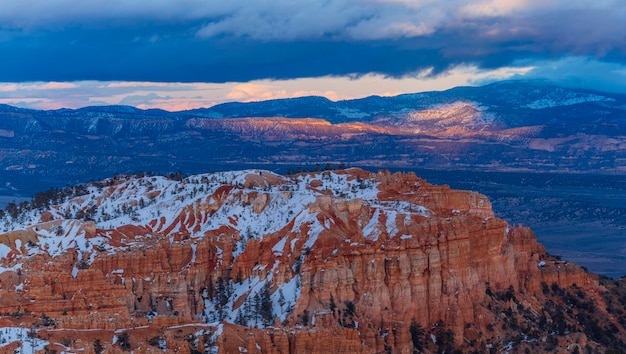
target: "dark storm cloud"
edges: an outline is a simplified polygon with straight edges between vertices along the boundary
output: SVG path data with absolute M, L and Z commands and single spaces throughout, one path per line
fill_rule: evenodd
M 548 63 L 535 63 L 535 68 L 521 76 L 520 75 L 511 77 L 511 79 L 545 79 L 556 82 L 565 87 L 581 88 L 592 89 L 600 91 L 622 93 L 626 94 L 626 68 L 618 63 L 600 62 L 579 57 L 573 58 L 566 58 Z M 483 82 L 475 82 L 475 84 L 483 84 Z
M 463 63 L 483 68 L 495 68 L 523 61 L 578 56 L 619 63 L 626 63 L 626 4 L 622 1 L 508 1 L 496 0 L 479 2 L 461 1 L 393 1 L 305 0 L 249 1 L 237 0 L 222 2 L 192 0 L 176 1 L 110 1 L 105 7 L 102 1 L 48 0 L 46 7 L 25 5 L 23 1 L 11 0 L 0 3 L 0 51 L 2 58 L 0 82 L 98 80 L 209 82 L 245 81 L 268 78 L 279 79 L 333 75 L 360 75 L 375 73 L 397 77 L 430 69 L 433 76 Z

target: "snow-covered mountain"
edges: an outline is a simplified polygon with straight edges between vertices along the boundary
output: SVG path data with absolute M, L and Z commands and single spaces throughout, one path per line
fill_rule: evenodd
M 282 322 L 291 314 L 300 295 L 300 269 L 306 253 L 310 253 L 319 236 L 329 232 L 331 220 L 321 218 L 311 208 L 319 197 L 352 200 L 395 214 L 391 204 L 377 200 L 377 183 L 345 173 L 328 172 L 297 177 L 285 177 L 261 170 L 242 171 L 195 175 L 179 181 L 160 176 L 140 177 L 121 177 L 81 186 L 39 194 L 32 203 L 14 204 L 0 213 L 0 274 L 17 272 L 26 279 L 5 289 L 12 293 L 26 296 L 38 291 L 28 279 L 28 265 L 46 259 L 51 261 L 71 255 L 73 262 L 71 269 L 65 272 L 78 281 L 86 268 L 101 268 L 103 260 L 125 251 L 137 252 L 149 245 L 167 243 L 169 248 L 183 246 L 187 254 L 183 258 L 188 265 L 199 266 L 206 255 L 197 255 L 199 245 L 206 252 L 206 238 L 210 235 L 218 238 L 211 240 L 214 265 L 219 271 L 210 290 L 206 288 L 194 296 L 204 299 L 199 313 L 185 315 L 186 320 L 198 318 L 215 325 L 222 321 L 241 325 L 263 327 L 274 323 L 275 317 Z M 272 243 L 271 252 L 276 261 L 255 264 L 254 268 L 245 270 L 245 283 L 241 273 L 235 274 L 233 259 L 244 258 L 248 243 L 263 244 Z M 122 285 L 139 282 L 137 269 L 120 268 L 109 269 L 104 278 L 120 279 Z M 380 235 L 375 219 L 363 225 L 366 239 L 376 241 Z M 142 287 L 149 288 L 157 277 L 170 275 L 157 273 L 152 268 L 144 270 Z M 428 217 L 429 211 L 424 207 L 403 203 L 398 210 Z M 265 297 L 271 302 L 272 313 L 260 313 L 254 302 Z M 161 312 L 156 305 L 145 314 L 149 322 Z M 55 310 L 48 308 L 45 313 L 54 314 Z M 170 313 L 174 306 L 168 303 Z M 268 293 L 270 283 L 273 293 Z M 390 230 L 399 231 L 394 225 Z
M 418 348 L 431 351 L 472 350 L 548 350 L 552 342 L 596 348 L 623 347 L 626 332 L 611 312 L 609 301 L 617 301 L 612 292 L 601 292 L 597 278 L 575 265 L 549 256 L 527 228 L 513 227 L 494 217 L 489 200 L 481 194 L 434 186 L 412 174 L 370 173 L 357 168 L 282 176 L 265 170 L 247 170 L 195 175 L 184 178 L 146 175 L 122 176 L 38 194 L 31 202 L 10 206 L 0 217 L 0 312 L 5 314 L 0 320 L 0 347 L 31 352 L 36 350 L 87 351 L 98 348 L 114 352 L 129 349 L 144 353 L 187 350 L 191 352 L 293 352 L 379 352 L 384 349 L 403 353 Z M 612 341 L 595 332 L 582 337 L 592 325 L 617 329 Z M 566 313 L 560 308 L 575 300 L 580 306 Z M 544 312 L 555 319 L 547 324 Z
M 555 341 L 571 347 L 624 348 L 625 332 L 610 304 L 618 295 L 599 287 L 597 278 L 575 265 L 549 256 L 527 228 L 513 227 L 494 217 L 489 200 L 481 194 L 434 186 L 412 174 L 371 173 L 358 169 L 280 175 L 264 170 L 233 171 L 188 176 L 126 175 L 37 194 L 30 203 L 13 204 L 0 214 L 0 328 L 0 348 L 25 353 L 48 351 L 132 350 L 144 353 L 182 351 L 213 353 L 282 351 L 315 352 L 339 351 L 370 353 L 386 350 L 405 352 L 420 348 L 427 351 L 528 349 L 533 352 L 548 350 Z M 592 328 L 617 328 L 611 340 Z M 555 320 L 547 324 L 544 314 L 548 314 Z

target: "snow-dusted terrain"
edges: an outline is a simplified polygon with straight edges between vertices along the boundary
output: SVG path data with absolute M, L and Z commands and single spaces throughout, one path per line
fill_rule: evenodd
M 538 323 L 544 297 L 559 293 L 541 289 L 541 282 L 561 280 L 587 286 L 592 283 L 587 273 L 575 265 L 548 256 L 525 227 L 509 227 L 505 221 L 495 218 L 489 200 L 482 194 L 432 185 L 412 173 L 369 172 L 355 168 L 341 171 L 310 172 L 284 176 L 258 169 L 183 176 L 125 175 L 36 195 L 31 202 L 11 205 L 0 216 L 0 353 L 5 349 L 18 353 L 128 351 L 139 353 L 185 352 L 268 352 L 270 347 L 281 353 L 312 347 L 328 353 L 339 347 L 342 352 L 380 352 L 387 348 L 412 348 L 411 328 L 418 325 L 437 340 L 421 342 L 433 351 L 443 337 L 485 351 L 492 339 L 474 344 L 464 341 L 468 329 L 480 338 L 501 333 L 519 335 L 519 329 L 502 326 L 503 306 L 536 304 L 537 311 L 511 310 L 511 316 Z M 494 348 L 508 348 L 509 339 L 498 339 Z M 477 322 L 477 314 L 488 319 Z
M 31 354 L 45 349 L 44 348 L 49 342 L 34 337 L 29 329 L 9 327 L 0 328 L 0 351 L 11 344 L 18 342 L 20 346 L 12 353 L 17 354 Z
M 540 109 L 572 105 L 591 102 L 613 102 L 615 99 L 600 95 L 594 94 L 582 94 L 562 89 L 558 90 L 558 89 L 545 97 L 526 104 L 525 107 L 537 110 Z
M 390 238 L 410 239 L 410 235 L 402 234 L 398 228 L 411 223 L 411 216 L 429 217 L 431 212 L 423 206 L 404 201 L 391 202 L 378 199 L 378 183 L 374 179 L 355 176 L 361 170 L 329 171 L 284 177 L 265 170 L 246 170 L 189 176 L 179 181 L 161 176 L 121 176 L 65 190 L 57 203 L 36 208 L 31 204 L 21 204 L 17 214 L 5 213 L 0 221 L 0 234 L 15 235 L 0 243 L 0 273 L 19 270 L 25 260 L 39 255 L 54 259 L 68 253 L 74 253 L 76 261 L 70 273 L 75 279 L 81 270 L 90 267 L 96 258 L 114 254 L 121 249 L 141 249 L 146 241 L 153 239 L 168 239 L 171 245 L 177 243 L 179 233 L 187 235 L 193 254 L 189 263 L 195 263 L 198 240 L 226 229 L 233 238 L 233 246 L 228 251 L 234 259 L 241 256 L 250 240 L 273 240 L 271 250 L 276 260 L 273 264 L 259 264 L 253 269 L 255 273 L 244 279 L 220 279 L 214 294 L 204 293 L 204 309 L 197 316 L 205 322 L 216 325 L 221 321 L 256 327 L 272 325 L 274 318 L 284 322 L 300 298 L 301 280 L 298 268 L 321 234 L 328 231 L 336 221 L 323 216 L 315 205 L 328 198 L 336 203 L 355 201 L 359 205 L 365 205 L 373 211 L 369 219 L 359 221 L 364 242 L 376 242 L 383 233 Z M 280 259 L 290 259 L 294 262 L 287 276 L 283 272 L 279 281 L 273 278 L 282 265 Z M 124 284 L 129 280 L 125 269 L 115 269 L 110 272 Z M 124 229 L 131 224 L 136 234 L 129 235 Z M 25 291 L 23 283 L 15 287 L 16 294 Z M 270 312 L 264 314 L 259 307 L 270 307 Z M 218 258 L 227 250 L 216 248 Z M 153 312 L 146 314 L 150 320 L 158 313 Z M 30 235 L 28 241 L 23 241 L 20 235 Z M 216 267 L 230 266 L 218 262 Z M 419 182 L 410 188 L 419 189 Z M 351 242 L 352 247 L 363 243 Z M 151 283 L 151 276 L 143 280 Z

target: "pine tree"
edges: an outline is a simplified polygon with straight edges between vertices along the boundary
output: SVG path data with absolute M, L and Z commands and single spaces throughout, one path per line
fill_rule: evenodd
M 414 350 L 421 351 L 423 350 L 423 343 L 424 331 L 420 324 L 418 323 L 417 322 L 415 318 L 413 318 L 411 322 L 409 330 L 411 335 L 412 342 L 414 347 Z
M 241 284 L 243 281 L 243 276 L 241 268 L 239 268 L 239 269 L 236 276 L 236 282 L 237 284 Z
M 278 304 L 280 305 L 281 309 L 281 311 L 286 302 L 286 300 L 284 296 L 282 289 L 279 289 L 279 295 Z
M 261 298 L 259 295 L 259 293 L 255 293 L 253 300 L 254 302 L 254 316 L 255 324 L 258 324 L 258 321 L 261 309 Z
M 261 291 L 260 302 L 261 300 L 261 315 L 264 325 L 267 326 L 272 322 L 273 318 L 273 305 L 270 297 L 269 288 L 269 283 L 266 283 L 263 287 Z
M 330 303 L 329 307 L 333 315 L 334 316 L 336 308 L 336 303 L 335 303 L 333 295 L 331 293 L 330 298 Z
M 217 303 L 216 303 L 220 320 L 223 320 L 225 317 L 224 307 L 228 302 L 228 293 L 227 284 L 220 276 L 217 281 L 216 290 L 216 297 Z
M 252 298 L 249 296 L 247 296 L 245 301 L 243 307 L 244 305 L 244 313 L 246 321 L 246 323 L 253 318 L 252 309 Z
M 15 202 L 11 202 L 7 204 L 6 210 L 9 215 L 14 219 L 18 217 L 19 211 L 17 204 Z
M 117 336 L 119 346 L 124 350 L 129 350 L 131 346 L 130 345 L 129 337 L 128 333 L 124 332 Z
M 101 339 L 96 339 L 93 344 L 93 347 L 95 354 L 101 354 L 104 352 L 104 348 L 100 340 Z
M 243 307 L 238 313 L 235 319 L 235 324 L 241 325 L 244 326 L 248 323 L 247 322 L 243 314 Z

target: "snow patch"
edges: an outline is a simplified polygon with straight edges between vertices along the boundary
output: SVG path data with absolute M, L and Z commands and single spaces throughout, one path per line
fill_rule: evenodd
M 566 98 L 553 98 L 555 99 L 547 98 L 543 98 L 532 102 L 522 107 L 533 109 L 540 109 L 572 105 L 589 102 L 614 101 L 614 99 L 603 96 L 590 94 L 592 95 L 574 97 Z
M 0 243 L 0 258 L 6 258 L 9 253 L 12 249 L 4 244 L 2 243 Z
M 373 216 L 371 218 L 368 223 L 363 229 L 363 236 L 367 239 L 374 241 L 377 241 L 382 232 L 381 231 L 379 226 L 379 222 L 380 210 L 376 209 Z
M 16 342 L 21 342 L 21 346 L 17 348 L 14 353 L 27 354 L 43 351 L 45 346 L 50 343 L 35 337 L 33 332 L 32 335 L 29 329 L 10 327 L 5 327 L 0 329 L 0 348 L 8 346 Z
M 273 252 L 278 255 L 282 255 L 283 250 L 284 250 L 287 239 L 287 237 L 283 237 L 272 249 Z

